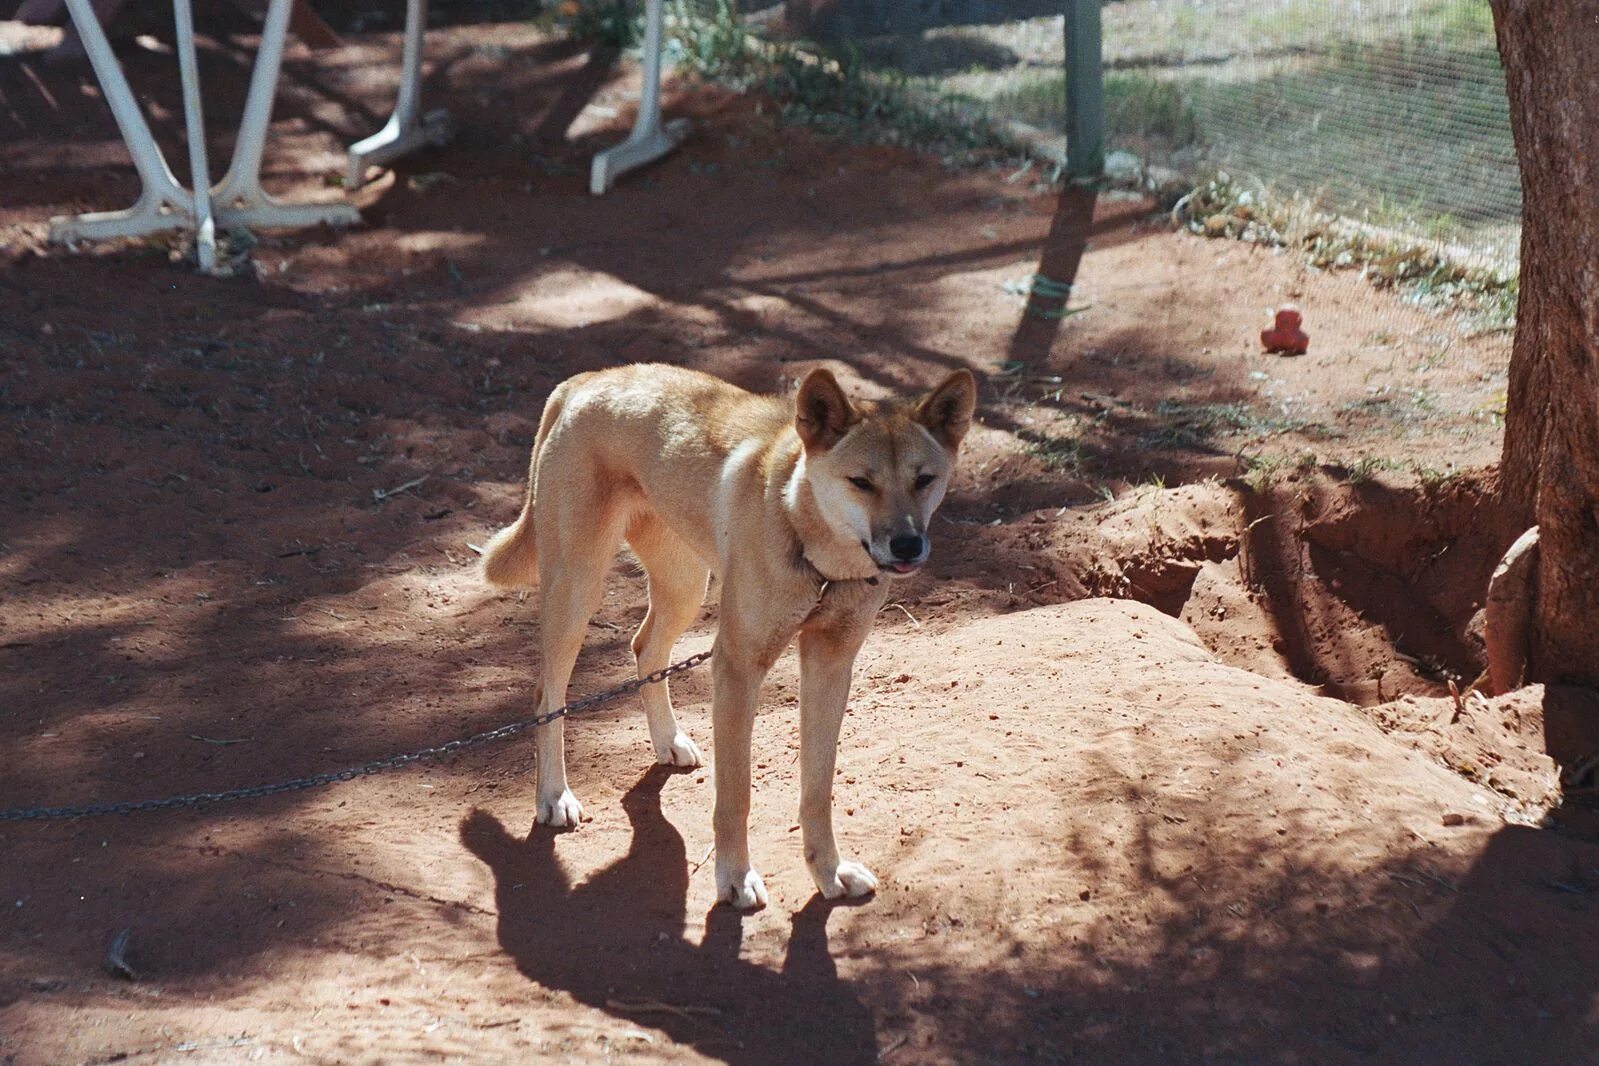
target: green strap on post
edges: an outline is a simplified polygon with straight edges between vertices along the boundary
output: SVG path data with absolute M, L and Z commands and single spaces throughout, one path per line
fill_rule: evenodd
M 1104 103 L 1101 20 L 1101 0 L 1065 0 L 1065 58 L 1067 169 L 1070 177 L 1077 180 L 1095 180 L 1102 175 L 1104 167 Z

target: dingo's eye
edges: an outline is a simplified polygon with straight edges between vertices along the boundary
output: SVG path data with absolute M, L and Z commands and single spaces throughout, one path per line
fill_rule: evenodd
M 915 490 L 919 491 L 928 487 L 936 480 L 936 476 L 932 474 L 924 473 L 916 478 L 914 484 Z
M 871 481 L 865 477 L 850 477 L 848 480 L 854 487 L 867 492 L 873 491 L 874 487 Z

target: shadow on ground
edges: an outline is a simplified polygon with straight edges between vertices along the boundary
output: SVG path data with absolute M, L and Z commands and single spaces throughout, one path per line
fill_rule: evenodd
M 842 1062 L 871 1061 L 878 1049 L 872 1017 L 851 983 L 841 982 L 827 942 L 828 915 L 839 906 L 816 897 L 793 915 L 786 957 L 778 971 L 740 959 L 743 917 L 728 906 L 716 906 L 707 916 L 704 942 L 694 946 L 683 936 L 690 867 L 682 835 L 661 813 L 660 789 L 673 772 L 657 766 L 637 781 L 622 798 L 632 836 L 628 852 L 576 886 L 555 855 L 553 833 L 537 829 L 525 839 L 511 835 L 497 819 L 482 810 L 473 811 L 461 824 L 461 842 L 494 873 L 498 941 L 522 974 L 543 987 L 567 992 L 583 1004 L 655 1026 L 678 1042 L 730 1063 L 761 1063 L 817 1058 Z

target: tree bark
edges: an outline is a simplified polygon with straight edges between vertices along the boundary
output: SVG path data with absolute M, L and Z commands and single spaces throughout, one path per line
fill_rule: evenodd
M 1523 220 L 1518 323 L 1511 360 L 1501 481 L 1506 503 L 1523 527 L 1540 526 L 1538 566 L 1528 658 L 1528 680 L 1569 682 L 1599 687 L 1599 0 L 1491 0 L 1522 178 Z

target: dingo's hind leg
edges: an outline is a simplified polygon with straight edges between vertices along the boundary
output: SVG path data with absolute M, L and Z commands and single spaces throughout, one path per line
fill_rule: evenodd
M 626 529 L 627 541 L 644 566 L 648 579 L 649 603 L 647 613 L 631 644 L 640 677 L 667 666 L 676 640 L 693 621 L 704 601 L 710 570 L 686 543 L 650 512 L 636 513 Z M 658 763 L 666 765 L 697 768 L 704 760 L 698 748 L 679 726 L 671 705 L 668 681 L 643 687 L 641 694 Z
M 602 597 L 604 580 L 620 544 L 624 514 L 620 501 L 588 501 L 579 515 L 564 497 L 543 503 L 537 512 L 539 580 L 542 590 L 540 609 L 540 633 L 542 669 L 537 712 L 542 714 L 562 706 L 587 626 Z M 568 787 L 564 756 L 564 718 L 535 730 L 537 766 L 537 822 L 555 827 L 576 827 L 582 816 L 582 807 Z

